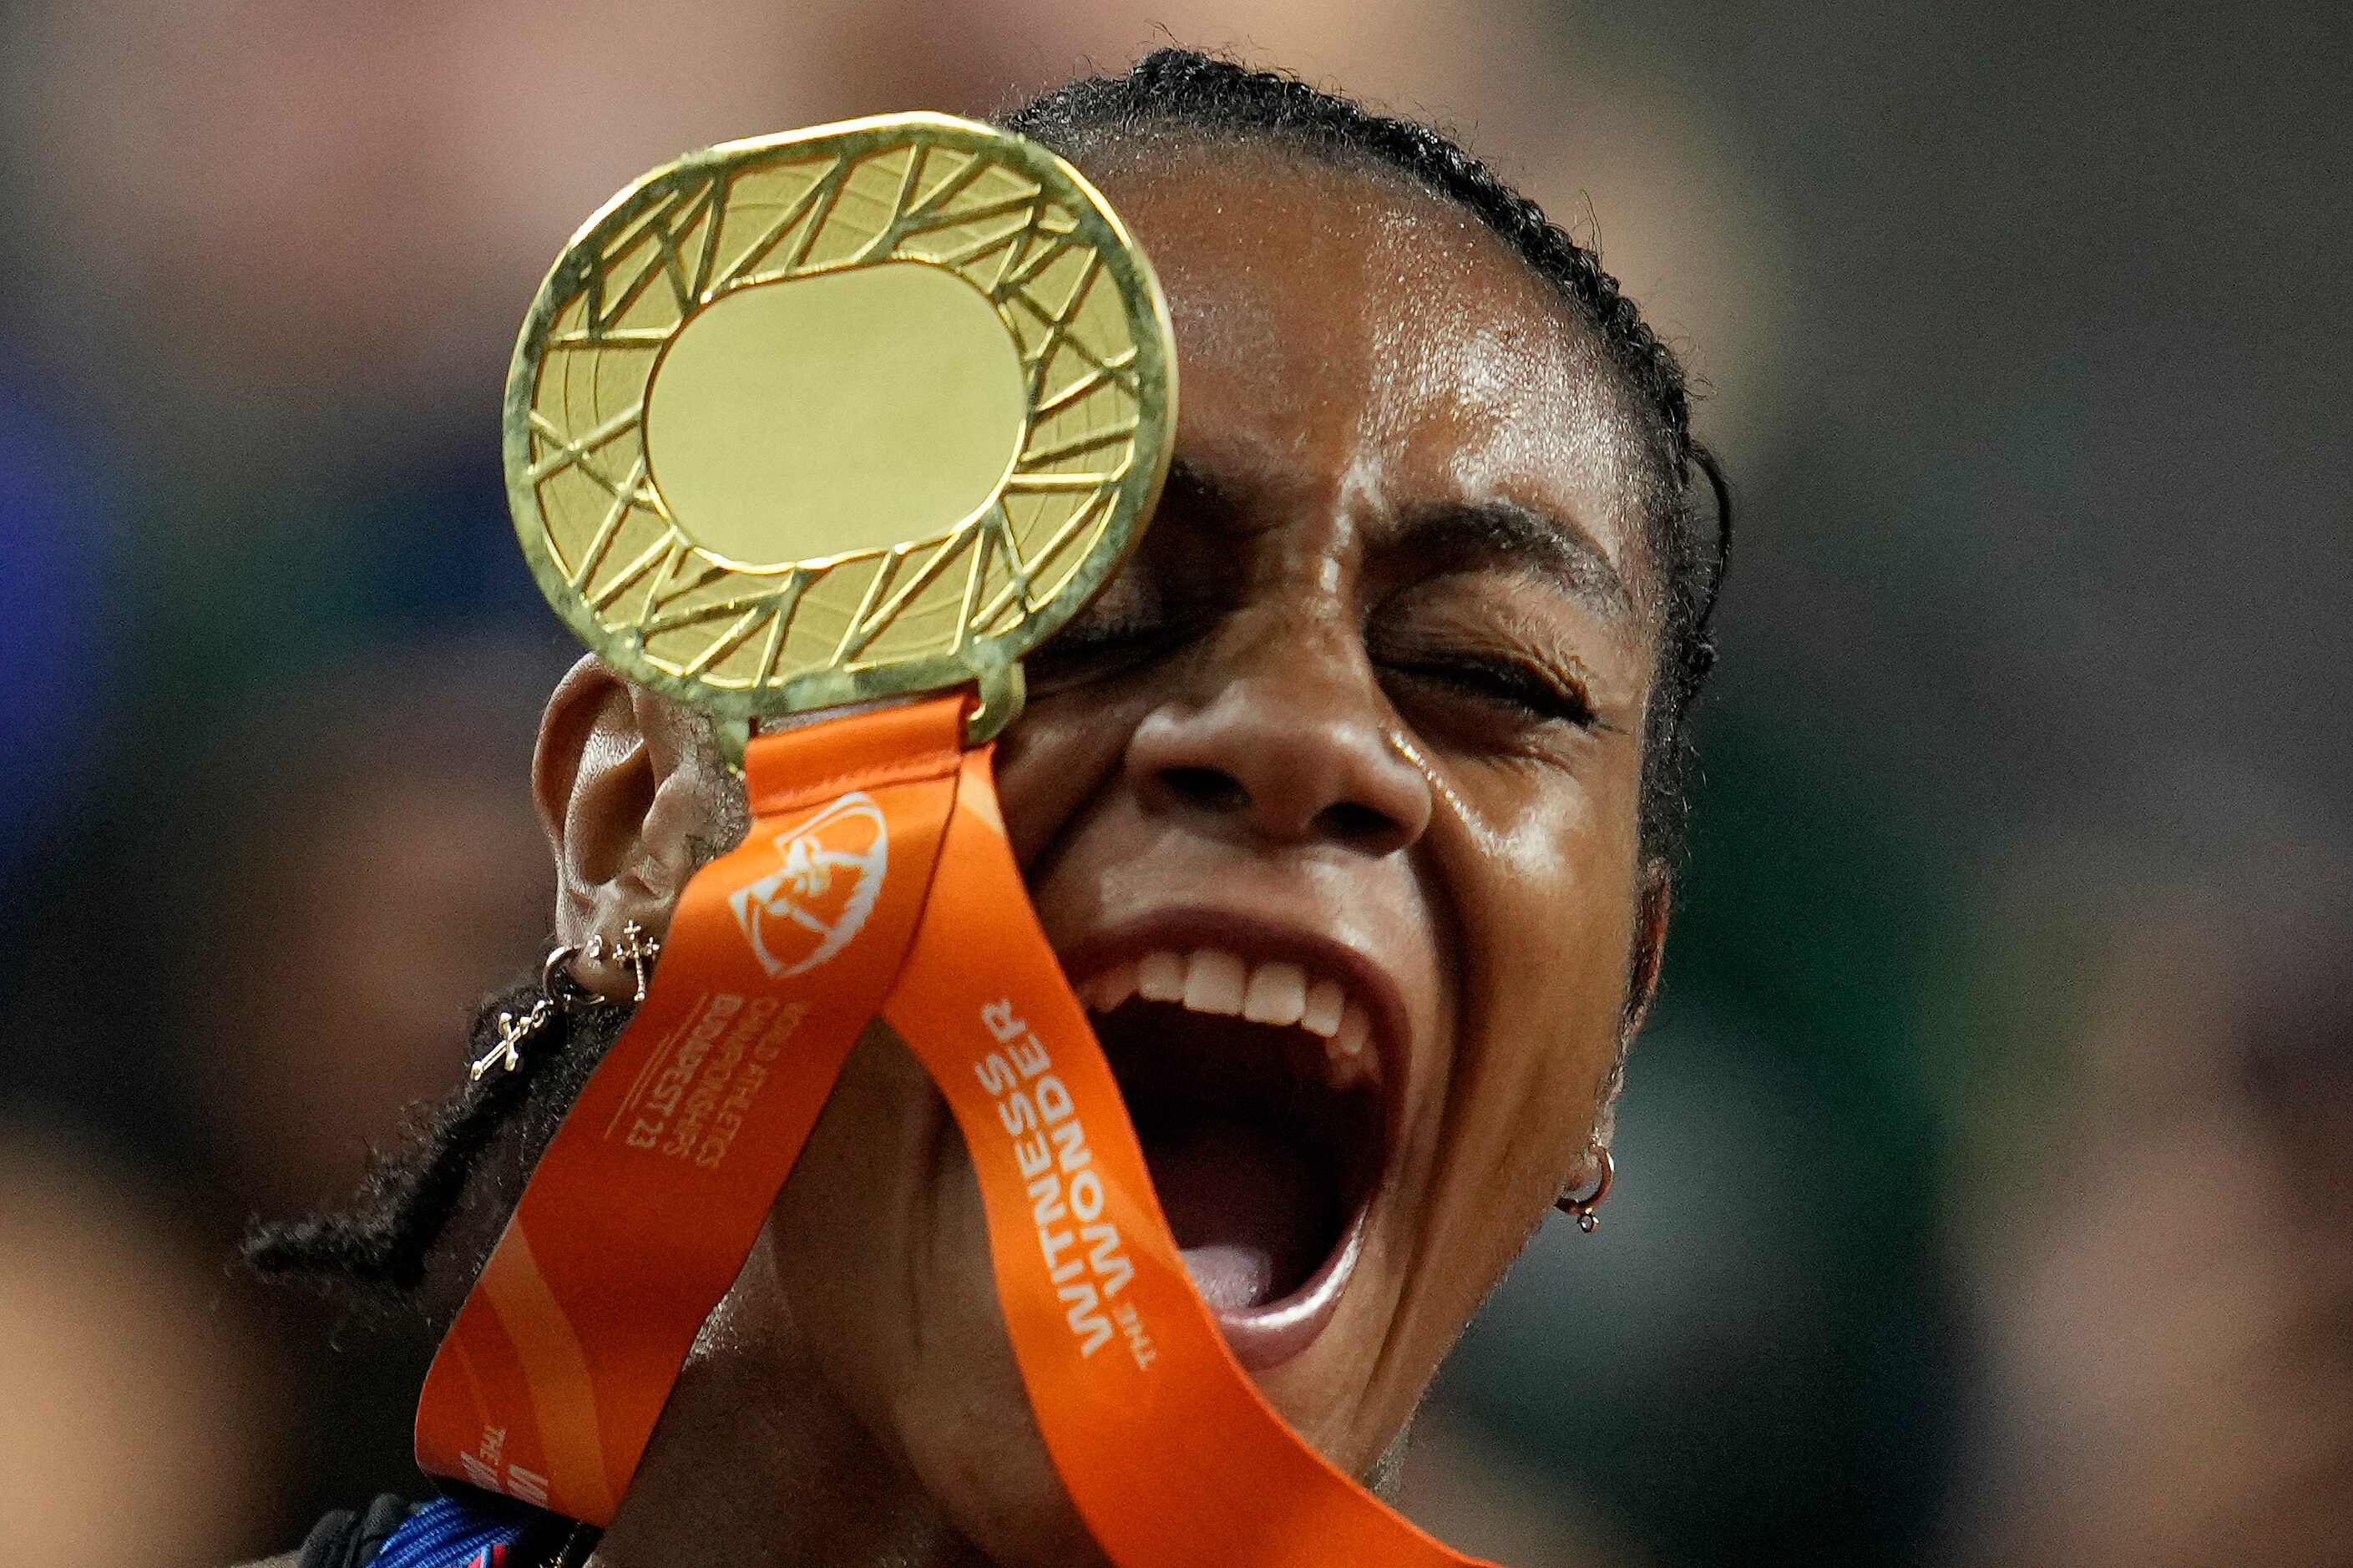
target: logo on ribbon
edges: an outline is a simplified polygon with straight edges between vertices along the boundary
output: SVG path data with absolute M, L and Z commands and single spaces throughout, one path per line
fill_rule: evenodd
M 840 953 L 862 929 L 880 896 L 888 864 L 888 827 L 882 812 L 868 794 L 851 791 L 774 841 L 783 861 L 782 869 L 747 884 L 731 894 L 728 901 L 757 959 L 773 978 L 789 977 L 813 970 Z

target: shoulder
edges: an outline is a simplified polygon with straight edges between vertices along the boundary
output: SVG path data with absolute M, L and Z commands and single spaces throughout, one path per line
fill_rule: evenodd
M 287 1552 L 245 1564 L 240 1568 L 301 1568 L 301 1555 L 299 1551 Z

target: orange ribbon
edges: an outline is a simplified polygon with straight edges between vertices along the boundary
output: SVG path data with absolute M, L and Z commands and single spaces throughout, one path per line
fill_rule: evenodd
M 596 1069 L 554 1139 L 427 1373 L 416 1427 L 420 1467 L 603 1526 L 611 1521 L 699 1327 L 733 1283 L 861 1029 L 879 1013 L 906 1041 L 947 1099 L 977 1170 L 999 1299 L 1017 1361 L 1053 1462 L 1085 1523 L 1118 1568 L 1192 1568 L 1202 1562 L 1305 1568 L 1334 1564 L 1470 1565 L 1393 1512 L 1291 1430 L 1234 1359 L 1187 1274 L 1109 1067 L 1038 924 L 998 816 L 990 751 L 961 749 L 966 699 L 945 698 L 755 739 L 745 753 L 753 829 L 743 847 L 702 868 L 683 891 L 648 1000 Z

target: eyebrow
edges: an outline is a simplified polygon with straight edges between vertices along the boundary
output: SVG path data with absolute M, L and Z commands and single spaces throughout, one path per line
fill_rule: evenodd
M 1456 563 L 1502 563 L 1534 569 L 1578 599 L 1612 616 L 1632 616 L 1639 608 L 1627 582 L 1589 531 L 1572 520 L 1509 501 L 1444 502 L 1409 510 L 1388 538 L 1391 545 Z M 1180 456 L 1172 460 L 1165 481 L 1164 500 L 1179 496 L 1214 515 L 1232 515 L 1237 499 L 1234 488 L 1206 468 Z
M 1536 570 L 1573 595 L 1612 616 L 1632 615 L 1638 606 L 1622 575 L 1587 530 L 1570 520 L 1504 500 L 1444 504 L 1409 513 L 1397 531 L 1396 543 L 1441 557 L 1504 562 Z

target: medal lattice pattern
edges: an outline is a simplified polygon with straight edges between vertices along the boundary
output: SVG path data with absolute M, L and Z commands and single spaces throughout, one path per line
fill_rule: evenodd
M 509 492 L 525 552 L 551 601 L 596 651 L 630 675 L 722 717 L 742 718 L 949 686 L 1008 666 L 1074 613 L 1118 564 L 1158 493 L 1174 413 L 1166 312 L 1144 258 L 1086 184 L 1041 148 L 987 128 L 935 116 L 910 116 L 715 148 L 647 176 L 589 224 L 552 273 L 526 325 L 507 396 Z M 680 528 L 649 469 L 643 417 L 659 354 L 695 314 L 737 289 L 910 260 L 955 272 L 987 298 L 1018 351 L 1027 405 L 1017 458 L 988 504 L 945 532 L 826 558 L 747 565 L 713 554 Z

